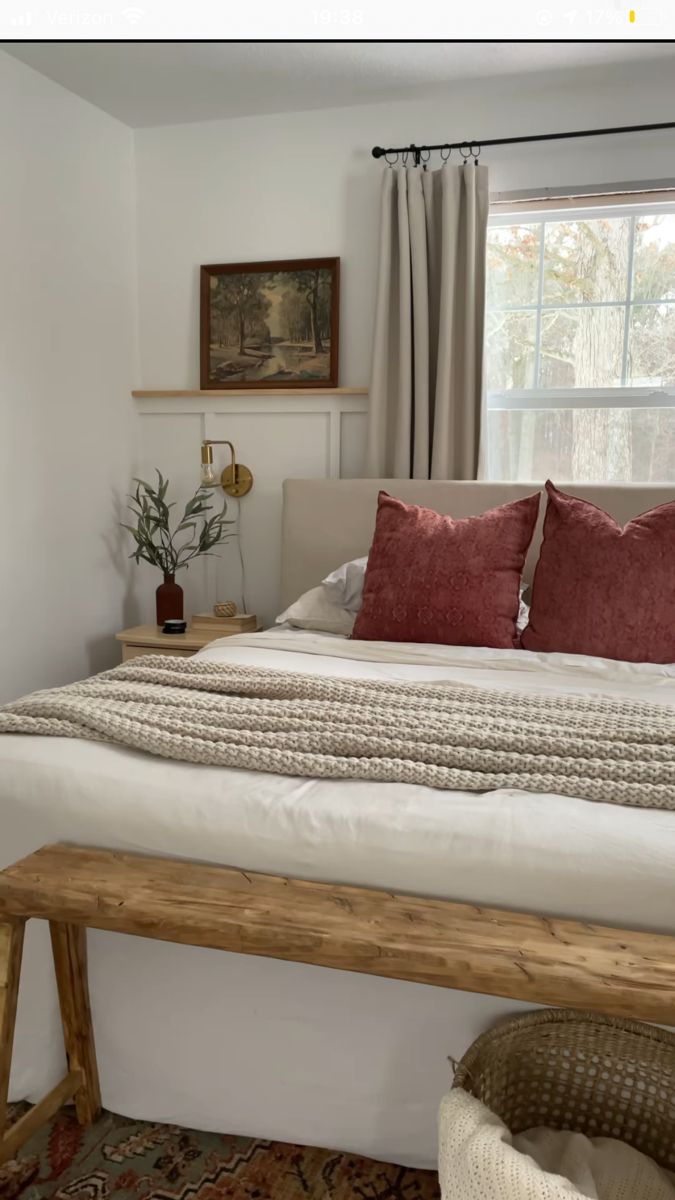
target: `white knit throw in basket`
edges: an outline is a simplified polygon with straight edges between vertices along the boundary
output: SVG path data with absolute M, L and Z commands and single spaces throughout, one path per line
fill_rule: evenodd
M 452 1092 L 441 1102 L 439 1168 L 443 1200 L 675 1200 L 675 1034 L 635 1021 L 570 1010 L 543 1009 L 504 1021 L 477 1038 L 458 1063 Z
M 675 1200 L 675 1176 L 659 1167 L 639 1151 L 615 1139 L 603 1137 L 589 1139 L 580 1133 L 543 1128 L 512 1135 L 503 1122 L 477 1099 L 460 1088 L 455 1088 L 442 1100 L 439 1121 L 439 1176 L 442 1200 Z

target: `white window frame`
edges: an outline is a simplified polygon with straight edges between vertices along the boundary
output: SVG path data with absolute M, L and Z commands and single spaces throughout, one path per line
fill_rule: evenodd
M 535 345 L 535 380 L 539 377 L 542 313 L 551 310 L 624 306 L 625 310 L 622 380 L 626 379 L 630 311 L 633 304 L 632 293 L 633 253 L 636 220 L 643 215 L 675 215 L 675 201 L 655 202 L 644 198 L 638 203 L 609 203 L 605 206 L 595 204 L 587 207 L 568 204 L 561 208 L 539 207 L 535 203 L 505 212 L 490 210 L 489 227 L 540 223 L 540 253 L 537 303 L 528 305 L 489 305 L 487 312 L 534 312 L 536 316 Z M 543 304 L 544 265 L 543 242 L 546 222 L 586 220 L 625 216 L 630 218 L 628 275 L 625 300 Z M 651 408 L 675 406 L 675 385 L 653 388 L 625 386 L 625 381 L 622 386 L 593 389 L 550 389 L 536 387 L 524 390 L 494 390 L 486 393 L 488 411 L 518 411 L 603 408 Z M 640 301 L 634 303 L 657 306 L 670 302 L 675 309 L 675 300 Z

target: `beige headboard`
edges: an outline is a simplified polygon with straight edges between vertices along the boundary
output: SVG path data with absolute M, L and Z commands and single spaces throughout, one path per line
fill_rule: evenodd
M 372 539 L 378 490 L 383 489 L 409 503 L 421 504 L 445 514 L 461 517 L 479 514 L 495 506 L 523 497 L 542 487 L 536 483 L 514 483 L 443 481 L 306 479 L 285 481 L 283 494 L 281 595 L 284 608 L 310 587 L 317 586 L 325 575 L 345 561 L 367 554 Z M 625 485 L 561 484 L 562 489 L 592 501 L 622 523 L 652 507 L 675 499 L 675 485 Z M 530 582 L 538 554 L 545 504 L 542 502 L 538 525 L 525 567 L 524 577 Z

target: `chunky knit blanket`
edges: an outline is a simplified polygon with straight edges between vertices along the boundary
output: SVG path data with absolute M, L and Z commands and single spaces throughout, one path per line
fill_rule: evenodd
M 502 787 L 558 794 L 634 806 L 675 809 L 675 710 L 662 706 L 613 698 L 527 694 L 446 682 L 428 684 L 325 677 L 162 656 L 146 656 L 76 684 L 32 694 L 0 709 L 0 732 L 95 739 L 182 761 L 298 776 L 407 783 L 437 788 L 483 792 Z
M 442 1100 L 439 1117 L 439 1179 L 442 1200 L 611 1200 L 675 1200 L 675 1175 L 660 1168 L 644 1154 L 616 1138 L 603 1136 L 588 1138 L 580 1133 L 555 1130 L 542 1127 L 513 1135 L 498 1118 L 479 1101 L 458 1087 Z

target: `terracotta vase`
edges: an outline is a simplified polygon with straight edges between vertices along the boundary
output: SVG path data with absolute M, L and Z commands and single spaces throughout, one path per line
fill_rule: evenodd
M 158 626 L 162 626 L 166 620 L 175 619 L 183 619 L 183 588 L 175 582 L 174 574 L 165 573 L 163 583 L 156 588 L 156 617 Z

